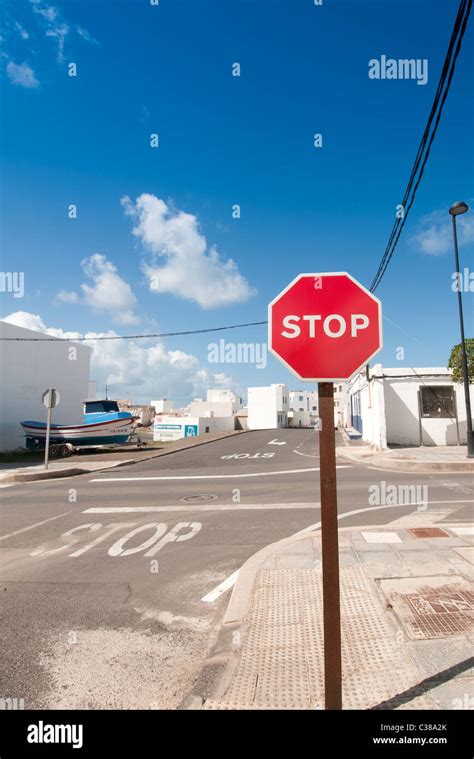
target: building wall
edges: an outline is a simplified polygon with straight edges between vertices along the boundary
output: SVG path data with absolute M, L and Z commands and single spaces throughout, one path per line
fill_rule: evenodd
M 450 371 L 444 367 L 398 368 L 384 368 L 379 363 L 369 370 L 371 381 L 368 382 L 364 371 L 349 383 L 348 400 L 348 407 L 359 405 L 363 439 L 378 448 L 385 448 L 389 445 L 411 446 L 428 445 L 458 445 L 458 432 L 461 445 L 466 443 L 466 434 L 467 428 L 463 385 L 452 383 Z M 452 418 L 424 417 L 420 416 L 419 399 L 420 386 L 453 386 L 458 420 Z M 471 403 L 474 407 L 474 389 L 472 384 L 470 388 Z
M 248 429 L 272 429 L 288 427 L 289 395 L 288 386 L 280 384 L 278 385 L 274 384 L 266 387 L 258 387 L 248 388 Z
M 416 378 L 385 379 L 387 443 L 397 445 L 420 445 L 420 436 L 422 445 L 458 445 L 458 428 L 460 444 L 466 444 L 466 418 L 464 392 L 463 384 L 454 384 L 445 368 L 430 369 L 422 368 L 416 370 L 417 374 L 424 374 L 428 372 L 438 372 L 437 376 L 425 377 L 421 380 Z M 420 424 L 419 401 L 418 395 L 419 389 L 422 385 L 429 386 L 452 386 L 454 390 L 458 420 L 447 418 L 431 418 L 421 417 Z M 470 386 L 471 403 L 474 407 L 474 387 Z
M 52 411 L 52 423 L 74 424 L 82 422 L 83 409 L 82 402 L 87 398 L 90 368 L 90 348 L 79 343 L 60 340 L 44 340 L 48 335 L 19 327 L 0 321 L 0 337 L 35 338 L 37 342 L 1 341 L 0 381 L 0 450 L 13 450 L 24 446 L 24 436 L 20 422 L 25 420 L 46 421 L 46 410 L 41 401 L 42 394 L 47 389 L 53 387 L 60 391 L 60 405 Z
M 298 390 L 289 392 L 289 415 L 288 420 L 289 426 L 298 427 L 313 427 L 317 421 L 318 415 L 318 393 L 314 390 Z
M 156 413 L 167 413 L 173 410 L 172 407 L 172 401 L 167 399 L 162 399 L 158 400 L 151 400 L 150 405 L 154 407 Z
M 218 432 L 231 431 L 235 429 L 235 422 L 234 417 L 221 417 L 203 418 L 188 416 L 164 416 L 156 417 L 153 427 L 153 431 L 154 441 L 163 441 L 203 435 Z
M 205 417 L 233 417 L 242 407 L 241 399 L 236 396 L 233 392 L 227 389 L 208 389 L 206 402 L 202 399 L 196 399 L 189 404 L 189 414 L 192 416 Z

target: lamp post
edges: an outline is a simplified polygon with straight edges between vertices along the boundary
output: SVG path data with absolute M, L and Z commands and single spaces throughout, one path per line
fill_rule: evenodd
M 461 280 L 459 261 L 456 220 L 457 215 L 461 215 L 468 211 L 468 206 L 463 200 L 455 203 L 449 208 L 449 212 L 452 217 L 455 259 L 457 279 L 457 289 L 461 339 L 461 355 L 464 387 L 466 411 L 467 429 L 467 458 L 474 458 L 474 446 L 472 422 L 469 379 L 468 365 L 465 340 L 461 288 L 460 284 Z

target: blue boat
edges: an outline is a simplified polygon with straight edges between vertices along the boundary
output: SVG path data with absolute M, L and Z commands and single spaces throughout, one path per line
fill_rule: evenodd
M 50 444 L 69 444 L 73 447 L 123 444 L 128 442 L 134 430 L 136 419 L 130 412 L 120 411 L 117 401 L 107 400 L 88 400 L 84 402 L 83 423 L 74 425 L 51 424 L 50 431 Z M 27 448 L 43 448 L 46 437 L 46 423 L 28 420 L 21 423 L 27 438 Z

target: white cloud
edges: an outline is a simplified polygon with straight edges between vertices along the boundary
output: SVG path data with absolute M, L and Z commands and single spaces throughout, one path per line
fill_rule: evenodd
M 60 290 L 55 297 L 54 301 L 57 303 L 62 303 L 73 304 L 79 302 L 79 297 L 77 292 L 71 291 Z
M 81 285 L 84 296 L 84 302 L 98 312 L 111 314 L 115 321 L 124 324 L 134 324 L 139 322 L 139 318 L 134 312 L 136 298 L 129 284 L 117 274 L 117 268 L 104 255 L 94 254 L 80 263 L 86 276 L 92 281 L 91 285 L 85 283 Z
M 197 216 L 181 211 L 174 211 L 161 199 L 151 194 L 143 193 L 133 203 L 127 195 L 121 199 L 126 214 L 132 217 L 136 222 L 133 233 L 151 255 L 150 261 L 144 263 L 143 270 L 150 282 L 150 291 L 171 293 L 179 297 L 196 302 L 205 309 L 229 305 L 246 301 L 256 292 L 239 272 L 237 264 L 231 259 L 223 262 L 214 245 L 208 250 L 206 238 L 200 232 Z M 160 259 L 165 262 L 161 266 Z
M 8 76 L 13 84 L 27 88 L 35 88 L 39 86 L 39 82 L 34 73 L 33 69 L 25 62 L 19 65 L 10 60 L 7 64 L 6 69 Z
M 211 372 L 207 367 L 200 367 L 198 357 L 179 350 L 167 350 L 160 340 L 148 341 L 119 340 L 103 341 L 94 341 L 90 338 L 106 335 L 115 336 L 115 332 L 98 333 L 88 332 L 83 335 L 77 332 L 68 332 L 58 328 L 47 327 L 39 315 L 21 311 L 3 317 L 3 321 L 57 337 L 63 337 L 68 339 L 89 338 L 86 343 L 92 348 L 91 365 L 91 378 L 96 379 L 103 388 L 107 382 L 112 396 L 118 398 L 131 398 L 136 402 L 148 402 L 153 398 L 167 397 L 172 399 L 181 405 L 185 405 L 195 397 L 203 397 L 209 387 L 232 387 L 232 380 L 224 374 Z
M 99 45 L 99 43 L 85 28 L 78 26 L 76 26 L 76 31 L 79 36 L 87 42 L 92 44 Z
M 63 19 L 60 9 L 41 0 L 30 0 L 34 13 L 37 15 L 47 37 L 50 37 L 56 40 L 58 62 L 62 63 L 64 59 L 65 42 L 70 32 L 70 23 Z M 98 45 L 99 44 L 89 32 L 83 27 L 79 26 L 75 26 L 75 30 L 80 38 L 89 43 Z
M 25 40 L 29 39 L 29 34 L 23 26 L 17 21 L 15 21 L 15 26 L 22 39 Z
M 451 218 L 446 209 L 435 211 L 423 217 L 418 226 L 419 231 L 412 236 L 411 241 L 418 246 L 423 253 L 433 256 L 440 256 L 453 251 L 453 235 Z M 471 213 L 457 218 L 457 226 L 458 240 L 460 245 L 465 245 L 474 242 L 474 219 Z
M 62 63 L 64 59 L 64 52 L 65 40 L 69 32 L 69 27 L 63 23 L 50 29 L 46 30 L 46 36 L 54 38 L 57 40 L 57 58 L 58 62 Z
M 82 303 L 89 306 L 98 313 L 108 314 L 115 322 L 123 324 L 137 324 L 141 319 L 133 312 L 136 304 L 136 298 L 130 286 L 118 273 L 117 267 L 108 260 L 104 255 L 96 254 L 82 260 L 81 264 L 82 270 L 91 283 L 81 283 L 82 299 L 77 292 L 61 290 L 57 293 L 54 299 L 54 303 Z

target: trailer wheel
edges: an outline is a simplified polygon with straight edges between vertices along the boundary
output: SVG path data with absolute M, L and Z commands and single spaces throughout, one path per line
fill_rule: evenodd
M 57 445 L 51 445 L 49 449 L 49 457 L 52 458 L 57 458 L 59 454 L 59 446 Z
M 61 446 L 60 450 L 60 454 L 63 459 L 72 455 L 74 449 L 72 445 L 73 444 L 67 443 Z

